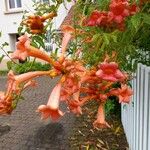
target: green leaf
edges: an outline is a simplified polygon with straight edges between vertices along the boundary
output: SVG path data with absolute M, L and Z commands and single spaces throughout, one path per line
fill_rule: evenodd
M 0 63 L 1 63 L 5 55 L 2 55 L 0 58 Z
M 117 42 L 117 36 L 113 35 L 111 35 L 112 38 L 115 43 Z
M 7 64 L 8 71 L 9 70 L 13 69 L 12 68 L 12 64 L 13 65 L 12 61 L 8 61 Z
M 150 25 L 150 15 L 145 13 L 142 14 L 143 22 L 145 23 L 149 25 Z
M 135 15 L 131 18 L 131 22 L 136 31 L 138 30 L 141 23 L 141 19 L 140 15 Z
M 10 45 L 6 42 L 1 45 L 4 47 Z
M 101 34 L 97 33 L 99 34 L 95 34 L 92 39 L 93 42 L 97 42 L 98 40 L 101 36 Z
M 31 43 L 32 46 L 38 48 L 39 47 L 37 43 L 33 41 Z
M 22 31 L 23 27 L 21 26 L 19 27 L 18 28 L 18 34 L 21 35 L 22 33 Z
M 109 46 L 110 41 L 108 40 L 110 39 L 108 34 L 104 33 L 103 35 L 103 39 L 107 46 L 108 44 Z
M 33 41 L 39 44 L 41 46 L 39 47 L 45 48 L 45 43 L 44 45 L 43 38 L 40 36 L 34 36 L 33 39 Z

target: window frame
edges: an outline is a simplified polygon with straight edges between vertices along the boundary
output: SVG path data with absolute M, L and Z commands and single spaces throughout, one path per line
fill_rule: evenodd
M 45 2 L 42 0 L 39 1 L 42 3 L 47 3 L 47 2 Z M 50 0 L 48 0 L 48 3 L 49 4 L 50 4 Z
M 15 6 L 15 8 L 10 8 L 10 5 L 9 0 L 4 1 L 6 2 L 6 11 L 9 12 L 19 12 L 23 10 L 22 7 L 22 0 L 21 1 L 21 7 L 17 7 L 17 0 L 14 0 Z

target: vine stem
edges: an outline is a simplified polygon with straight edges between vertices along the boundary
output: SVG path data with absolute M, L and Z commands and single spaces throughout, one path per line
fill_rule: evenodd
M 0 46 L 0 48 L 6 55 L 12 62 L 20 66 L 20 65 L 13 60 L 9 55 L 3 48 L 3 47 Z

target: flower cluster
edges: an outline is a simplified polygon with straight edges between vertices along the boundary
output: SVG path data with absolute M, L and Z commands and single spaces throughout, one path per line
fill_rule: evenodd
M 31 72 L 21 75 L 14 75 L 14 73 L 10 70 L 8 74 L 8 79 L 7 88 L 6 92 L 0 92 L 0 115 L 5 114 L 11 114 L 11 112 L 12 112 L 20 97 L 22 91 L 28 87 L 31 86 L 36 86 L 36 82 L 34 80 L 30 80 L 34 77 L 46 74 L 48 72 L 41 71 L 40 73 L 40 71 L 29 73 Z
M 41 118 L 44 119 L 50 118 L 55 121 L 65 114 L 65 113 L 60 110 L 59 106 L 60 102 L 64 102 L 67 104 L 68 108 L 67 112 L 72 112 L 77 115 L 82 114 L 82 106 L 88 102 L 94 100 L 99 101 L 99 106 L 96 121 L 93 123 L 94 127 L 105 128 L 110 126 L 105 120 L 105 114 L 104 107 L 107 100 L 110 96 L 117 96 L 119 101 L 119 102 L 123 102 L 128 103 L 132 94 L 132 90 L 126 85 L 127 78 L 128 78 L 127 74 L 122 72 L 116 62 L 111 62 L 111 60 L 107 55 L 106 59 L 95 68 L 90 69 L 86 69 L 86 68 L 81 61 L 69 59 L 65 54 L 69 42 L 73 36 L 75 30 L 70 26 L 66 26 L 62 29 L 64 35 L 62 40 L 61 55 L 57 60 L 53 60 L 50 56 L 41 50 L 34 47 L 30 45 L 30 38 L 26 35 L 21 36 L 16 44 L 16 51 L 10 56 L 14 59 L 19 59 L 23 60 L 30 56 L 38 58 L 50 63 L 54 67 L 48 71 L 38 71 L 30 72 L 20 75 L 14 75 L 11 70 L 8 74 L 8 85 L 6 93 L 2 92 L 0 94 L 0 114 L 8 114 L 12 112 L 13 108 L 13 104 L 16 98 L 14 96 L 18 96 L 22 93 L 20 92 L 27 87 L 35 84 L 32 79 L 39 76 L 46 75 L 51 77 L 60 76 L 60 79 L 50 94 L 49 99 L 46 105 L 40 105 L 37 110 L 37 112 L 40 112 L 42 116 Z M 113 85 L 119 82 L 121 87 L 114 88 Z
M 107 27 L 111 28 L 115 26 L 113 25 L 117 25 L 118 29 L 124 29 L 124 26 L 126 17 L 133 15 L 139 10 L 138 6 L 135 4 L 129 4 L 128 0 L 111 0 L 111 2 L 109 6 L 109 10 L 107 12 L 105 11 L 101 11 L 95 10 L 91 13 L 90 17 L 85 20 L 85 24 L 88 26 L 94 26 Z

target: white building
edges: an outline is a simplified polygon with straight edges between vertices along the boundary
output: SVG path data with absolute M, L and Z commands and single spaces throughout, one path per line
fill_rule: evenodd
M 32 13 L 33 11 L 33 7 L 32 9 L 33 4 L 32 0 L 1 0 L 0 7 L 0 17 L 1 21 L 0 22 L 0 31 L 2 32 L 2 36 L 0 38 L 0 44 L 4 43 L 5 42 L 9 43 L 9 45 L 6 49 L 7 51 L 11 51 L 15 50 L 15 42 L 16 42 L 18 37 L 17 32 L 17 30 L 21 21 L 23 15 L 23 11 L 26 10 Z M 66 3 L 67 10 L 63 5 L 60 6 L 58 11 L 58 15 L 54 20 L 54 26 L 57 30 L 61 24 L 68 13 L 68 12 L 73 4 L 73 2 L 69 3 Z M 5 61 L 2 61 L 4 62 L 0 64 L 0 70 L 3 68 L 5 68 Z M 37 0 L 41 2 L 45 2 L 49 1 L 50 3 L 50 0 Z M 2 50 L 0 50 L 0 57 L 3 53 Z

